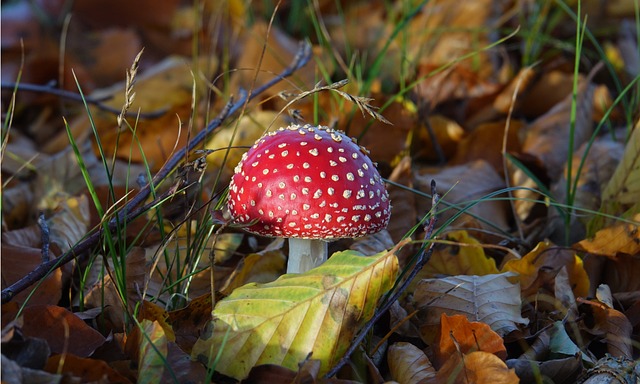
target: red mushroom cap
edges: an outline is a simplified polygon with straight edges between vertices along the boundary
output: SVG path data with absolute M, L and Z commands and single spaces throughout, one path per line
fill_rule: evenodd
M 390 202 L 383 180 L 364 150 L 342 132 L 325 127 L 293 125 L 265 135 L 256 141 L 237 166 L 231 181 L 229 191 L 228 207 L 234 223 L 251 224 L 245 229 L 259 235 L 313 239 L 325 239 L 362 236 L 380 231 L 387 226 L 390 215 Z

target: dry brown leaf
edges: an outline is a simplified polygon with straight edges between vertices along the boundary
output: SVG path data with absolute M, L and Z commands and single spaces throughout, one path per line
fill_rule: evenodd
M 400 384 L 419 384 L 436 377 L 436 372 L 428 358 L 420 349 L 413 344 L 406 342 L 397 342 L 390 346 L 388 352 L 387 360 L 391 377 Z
M 240 70 L 232 74 L 231 89 L 252 89 L 272 79 L 275 74 L 280 72 L 291 63 L 299 48 L 299 43 L 274 25 L 268 33 L 268 25 L 262 21 L 257 21 L 250 29 L 243 30 L 241 40 L 242 48 L 236 66 Z M 323 54 L 316 49 L 316 57 L 323 64 L 319 64 L 313 60 L 294 74 L 289 82 L 281 82 L 273 86 L 259 97 L 260 102 L 268 100 L 278 106 L 274 109 L 278 110 L 286 105 L 286 102 L 277 96 L 281 91 L 296 92 L 301 89 L 306 90 L 311 90 L 318 81 L 317 74 L 319 65 L 323 66 L 328 73 L 332 72 L 329 61 L 323 59 Z M 257 66 L 260 65 L 259 70 L 256 77 Z M 311 102 L 308 98 L 305 102 Z
M 400 187 L 392 184 L 387 187 L 392 203 L 392 214 L 387 228 L 394 242 L 398 242 L 410 231 L 418 217 L 416 209 L 416 193 L 408 189 L 413 188 L 413 180 L 412 161 L 410 157 L 405 156 L 394 169 L 388 180 L 406 187 Z
M 123 331 L 125 324 L 125 310 L 132 314 L 137 302 L 141 300 L 140 294 L 145 286 L 149 268 L 145 258 L 144 249 L 134 246 L 126 257 L 126 291 L 128 308 L 124 308 L 117 289 L 114 282 L 108 274 L 103 274 L 103 258 L 99 258 L 93 263 L 91 271 L 87 281 L 85 296 L 85 304 L 90 308 L 104 308 L 103 315 L 109 326 L 116 331 Z M 113 272 L 113 264 L 108 268 Z
M 471 203 L 475 200 L 505 187 L 503 179 L 497 173 L 485 160 L 479 160 L 463 166 L 446 167 L 440 170 L 422 169 L 414 171 L 416 189 L 430 194 L 430 186 L 431 180 L 436 180 L 438 192 L 442 197 L 440 207 L 447 207 L 451 204 L 457 204 L 460 209 Z M 481 225 L 485 229 L 496 231 L 496 229 L 505 230 L 509 229 L 510 211 L 509 203 L 503 201 L 489 200 L 480 202 L 468 209 L 453 225 L 457 227 L 462 226 L 462 222 L 469 220 L 467 215 L 473 215 L 482 221 Z M 427 212 L 430 208 L 430 199 L 422 198 L 418 200 L 418 212 Z M 439 218 L 439 223 L 445 223 L 453 214 L 457 213 L 459 209 L 447 209 Z
M 601 207 L 602 193 L 623 156 L 624 144 L 612 140 L 609 136 L 594 140 L 583 164 L 582 162 L 588 143 L 584 144 L 574 153 L 571 172 L 572 178 L 572 184 L 579 176 L 576 186 L 572 207 L 593 211 L 597 211 Z M 566 227 L 563 219 L 556 209 L 550 209 L 547 230 L 550 235 L 551 240 L 557 242 L 564 241 Z M 585 211 L 577 210 L 572 217 L 572 223 L 569 229 L 570 238 L 569 242 L 574 243 L 584 238 L 586 234 L 586 221 L 592 215 L 585 215 Z M 556 201 L 567 204 L 567 179 L 568 171 L 566 167 L 562 177 L 551 186 L 551 192 Z M 578 175 L 579 165 L 583 165 L 579 175 Z
M 485 160 L 492 166 L 495 171 L 501 175 L 505 174 L 503 164 L 504 158 L 502 149 L 505 132 L 507 128 L 507 121 L 501 121 L 481 124 L 459 142 L 455 156 L 447 163 L 450 165 L 463 165 L 478 160 Z M 519 138 L 519 134 L 524 124 L 519 120 L 510 120 L 506 146 L 507 153 L 519 152 L 521 148 Z
M 26 307 L 22 313 L 24 319 L 22 329 L 25 335 L 39 338 L 47 340 L 50 348 L 53 353 L 69 353 L 77 356 L 84 357 L 91 355 L 96 349 L 105 343 L 105 339 L 99 332 L 85 324 L 86 323 L 69 311 L 61 307 L 53 305 L 38 305 L 34 306 Z
M 470 321 L 479 321 L 487 324 L 499 335 L 504 336 L 518 329 L 518 325 L 526 325 L 530 321 L 521 316 L 520 285 L 509 282 L 508 278 L 515 275 L 508 273 L 482 276 L 455 276 L 437 279 L 425 279 L 420 281 L 417 286 L 413 297 L 414 305 L 419 311 L 416 320 L 420 328 L 421 336 L 425 342 L 430 343 L 435 339 L 440 322 L 440 316 L 444 313 L 450 315 L 458 314 L 466 316 Z
M 63 373 L 72 377 L 80 379 L 83 382 L 101 382 L 102 379 L 109 383 L 128 384 L 132 383 L 126 377 L 120 374 L 108 365 L 105 361 L 94 359 L 79 357 L 72 354 L 56 354 L 49 358 L 45 370 L 51 373 Z
M 640 259 L 635 255 L 631 255 L 619 254 L 615 260 L 607 259 L 598 272 L 600 272 L 599 278 L 601 278 L 600 283 L 609 285 L 613 293 L 624 292 L 635 292 L 640 291 L 640 279 L 637 278 L 640 267 Z
M 118 158 L 138 163 L 147 161 L 152 170 L 157 170 L 176 148 L 180 148 L 184 146 L 189 135 L 188 128 L 192 110 L 192 88 L 201 81 L 192 71 L 190 63 L 182 58 L 169 57 L 137 76 L 134 90 L 135 98 L 129 110 L 147 113 L 165 111 L 158 118 L 146 119 L 126 118 L 129 123 L 135 130 L 135 139 L 131 130 L 125 127 L 119 131 L 114 113 L 91 107 L 91 114 L 105 152 L 109 158 L 115 151 Z M 121 83 L 89 95 L 93 97 L 112 96 L 105 104 L 119 110 L 125 104 L 125 84 Z M 88 137 L 90 124 L 88 117 L 84 114 L 69 122 L 75 140 L 80 141 Z M 45 147 L 45 152 L 56 152 L 69 145 L 66 131 L 61 133 Z M 200 68 L 215 67 L 218 63 L 211 63 L 208 58 L 202 58 Z M 144 154 L 144 158 L 140 151 L 140 146 Z
M 534 156 L 543 164 L 547 171 L 548 176 L 553 180 L 557 180 L 562 174 L 563 169 L 569 155 L 569 139 L 570 141 L 572 95 L 570 94 L 554 105 L 550 110 L 536 119 L 524 132 L 525 136 L 522 146 L 522 152 Z M 591 76 L 579 82 L 577 93 L 577 111 L 573 136 L 574 149 L 578 148 L 589 139 L 593 131 L 593 123 L 591 119 L 593 107 L 592 103 L 594 88 L 591 83 Z
M 174 330 L 176 337 L 176 344 L 185 352 L 190 353 L 193 346 L 205 326 L 211 319 L 213 306 L 210 293 L 206 294 L 192 300 L 184 309 L 168 312 L 168 321 Z
M 437 161 L 448 159 L 452 157 L 456 152 L 456 150 L 465 136 L 465 131 L 457 122 L 442 115 L 433 115 L 428 117 L 426 122 L 419 125 L 416 131 L 417 133 L 411 144 L 412 157 L 416 160 Z M 438 145 L 444 158 L 440 158 L 435 146 Z M 430 133 L 433 132 L 433 139 Z
M 487 352 L 477 351 L 461 357 L 459 354 L 454 354 L 447 361 L 437 374 L 438 383 L 463 384 L 518 384 L 520 380 L 513 369 L 509 369 L 505 363 L 500 358 L 493 354 Z
M 574 294 L 576 296 L 580 296 L 584 297 L 588 295 L 590 282 L 583 265 L 582 259 L 578 257 L 575 253 L 565 248 L 555 248 L 552 243 L 546 242 L 541 242 L 532 250 L 522 258 L 507 261 L 501 270 L 512 272 L 519 274 L 520 285 L 524 296 L 534 295 L 547 284 L 552 284 L 556 274 L 564 267 L 566 267 Z M 554 291 L 552 287 L 548 287 L 550 292 Z
M 487 352 L 495 355 L 505 361 L 507 354 L 503 339 L 486 324 L 481 322 L 470 322 L 465 316 L 459 315 L 448 316 L 442 312 L 440 326 L 436 341 L 433 347 L 434 353 L 434 363 L 437 367 L 441 367 L 445 365 L 448 359 L 455 354 L 460 354 L 467 355 L 472 352 L 479 351 Z
M 585 321 L 584 326 L 587 331 L 595 335 L 604 336 L 607 344 L 607 352 L 615 357 L 633 358 L 633 352 L 631 335 L 632 335 L 633 328 L 631 324 L 624 314 L 617 310 L 606 306 L 606 305 L 596 300 L 590 300 L 578 299 L 579 302 L 589 306 L 592 312 L 593 320 L 593 326 L 588 326 Z
M 554 69 L 543 73 L 537 81 L 536 80 L 519 100 L 520 109 L 525 116 L 529 118 L 536 118 L 544 114 L 559 103 L 569 95 L 571 94 L 573 85 L 573 73 L 567 73 L 558 69 Z M 584 77 L 580 75 L 580 80 L 584 82 Z
M 572 356 L 561 359 L 548 360 L 544 361 L 538 361 L 522 359 L 511 359 L 506 362 L 509 367 L 514 369 L 516 374 L 520 379 L 522 383 L 533 383 L 541 377 L 549 378 L 554 383 L 575 383 L 583 369 L 583 363 L 580 355 L 576 354 L 576 356 Z

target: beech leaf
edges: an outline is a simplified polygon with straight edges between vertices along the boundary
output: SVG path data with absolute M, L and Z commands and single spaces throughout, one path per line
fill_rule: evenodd
M 482 322 L 488 324 L 492 330 L 502 336 L 518 329 L 518 324 L 525 325 L 530 321 L 521 316 L 521 301 L 519 284 L 510 282 L 508 278 L 516 275 L 509 273 L 503 273 L 480 276 L 469 276 L 463 275 L 437 279 L 425 279 L 419 282 L 414 293 L 415 306 L 419 311 L 418 318 L 422 339 L 429 343 L 433 342 L 440 323 L 440 316 L 444 313 L 450 316 L 457 314 L 464 315 L 471 321 Z
M 222 349 L 214 368 L 219 372 L 238 379 L 246 377 L 253 366 L 264 364 L 276 364 L 294 370 L 312 353 L 312 358 L 321 361 L 320 375 L 324 374 L 342 356 L 359 327 L 373 315 L 378 299 L 393 286 L 398 271 L 398 263 L 394 253 L 396 249 L 369 257 L 362 257 L 358 252 L 348 251 L 336 253 L 324 264 L 303 274 L 288 274 L 271 283 L 263 284 L 250 283 L 237 289 L 229 296 L 218 303 L 214 310 L 213 333 L 203 335 L 193 347 L 192 356 L 210 365 L 218 353 Z

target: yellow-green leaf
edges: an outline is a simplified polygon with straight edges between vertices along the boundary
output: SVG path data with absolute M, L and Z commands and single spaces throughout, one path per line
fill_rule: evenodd
M 138 383 L 156 383 L 160 382 L 166 365 L 166 358 L 168 353 L 167 338 L 163 328 L 157 321 L 152 321 L 144 319 L 141 323 L 141 333 L 142 331 L 140 346 Z
M 192 355 L 224 374 L 239 379 L 245 378 L 252 366 L 264 364 L 277 364 L 295 371 L 311 352 L 313 358 L 321 361 L 320 375 L 325 373 L 343 354 L 360 326 L 373 316 L 379 298 L 392 287 L 397 275 L 398 263 L 393 250 L 365 258 L 355 251 L 345 251 L 334 254 L 326 263 L 303 274 L 287 274 L 268 284 L 248 284 L 237 289 L 229 296 L 218 303 L 214 310 L 213 332 L 202 336 L 193 347 Z M 219 361 L 213 361 L 219 354 Z

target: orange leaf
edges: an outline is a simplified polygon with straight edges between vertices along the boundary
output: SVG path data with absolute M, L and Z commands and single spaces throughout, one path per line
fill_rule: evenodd
M 516 384 L 521 382 L 513 369 L 509 369 L 505 363 L 497 356 L 487 352 L 476 351 L 462 357 L 458 354 L 452 355 L 441 369 L 437 372 L 438 383 L 459 384 Z
M 58 354 L 49 358 L 46 365 L 45 370 L 51 373 L 64 373 L 81 379 L 81 382 L 98 382 L 121 383 L 126 384 L 132 382 L 110 367 L 105 361 L 87 358 L 83 358 L 70 354 Z
M 507 357 L 506 349 L 502 338 L 490 328 L 487 324 L 480 322 L 470 322 L 465 316 L 459 315 L 447 316 L 444 312 L 441 316 L 441 326 L 437 338 L 437 342 L 434 346 L 435 361 L 433 362 L 438 366 L 443 366 L 450 357 L 457 353 L 467 354 L 474 351 L 482 351 L 494 354 L 503 360 Z

